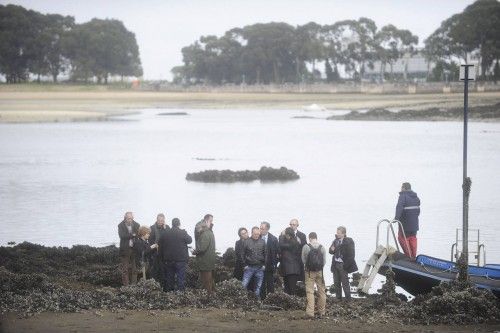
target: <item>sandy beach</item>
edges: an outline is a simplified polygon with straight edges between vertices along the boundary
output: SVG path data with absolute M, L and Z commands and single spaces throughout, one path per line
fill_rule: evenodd
M 377 108 L 422 110 L 433 107 L 443 108 L 460 107 L 463 103 L 463 94 L 414 94 L 410 95 L 362 94 L 293 94 L 271 93 L 208 93 L 152 92 L 125 90 L 109 90 L 103 87 L 56 86 L 47 88 L 36 86 L 5 86 L 0 86 L 0 122 L 7 123 L 78 121 L 87 121 L 104 120 L 113 116 L 131 113 L 143 108 L 173 109 L 203 108 L 212 109 L 292 109 L 301 110 L 306 105 L 317 104 L 331 110 L 360 110 Z M 500 92 L 485 92 L 481 93 L 471 93 L 469 97 L 469 105 L 474 106 L 495 104 L 500 101 Z

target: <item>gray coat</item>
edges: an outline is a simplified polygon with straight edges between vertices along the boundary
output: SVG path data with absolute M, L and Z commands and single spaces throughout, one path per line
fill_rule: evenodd
M 301 261 L 301 257 L 302 245 L 295 239 L 287 239 L 283 236 L 280 236 L 279 241 L 280 251 L 281 255 L 280 268 L 282 276 L 290 275 L 294 274 L 299 275 L 303 272 L 303 266 Z
M 131 248 L 129 244 L 130 239 L 134 240 L 136 236 L 131 235 L 133 234 L 137 235 L 138 230 L 140 226 L 137 222 L 133 221 L 132 224 L 132 233 L 129 233 L 125 220 L 122 221 L 122 222 L 118 224 L 118 232 L 120 240 L 119 254 L 121 255 L 125 255 Z

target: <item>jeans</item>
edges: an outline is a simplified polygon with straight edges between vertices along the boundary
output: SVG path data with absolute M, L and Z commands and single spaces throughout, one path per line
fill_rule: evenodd
M 183 262 L 167 261 L 165 264 L 165 286 L 166 291 L 171 291 L 175 290 L 184 291 L 185 289 L 185 275 L 187 263 Z
M 246 289 L 251 280 L 255 275 L 255 281 L 256 285 L 255 290 L 255 294 L 259 299 L 260 295 L 260 292 L 264 276 L 264 271 L 263 266 L 249 266 L 245 269 L 244 270 L 242 284 L 245 289 Z

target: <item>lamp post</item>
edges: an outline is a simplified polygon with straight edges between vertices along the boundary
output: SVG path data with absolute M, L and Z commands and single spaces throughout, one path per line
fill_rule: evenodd
M 469 198 L 471 185 L 471 181 L 467 174 L 467 145 L 468 123 L 468 83 L 475 79 L 475 73 L 468 70 L 473 68 L 474 65 L 468 64 L 463 64 L 460 69 L 460 80 L 464 82 L 464 111 L 463 144 L 463 182 L 462 186 L 463 192 L 463 217 L 462 254 L 465 261 L 465 265 L 468 265 L 469 258 L 468 245 L 468 224 Z

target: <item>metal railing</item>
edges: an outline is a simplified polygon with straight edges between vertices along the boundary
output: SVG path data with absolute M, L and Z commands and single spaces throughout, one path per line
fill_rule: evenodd
M 398 220 L 394 219 L 394 220 L 383 219 L 378 222 L 377 227 L 376 243 L 376 247 L 374 248 L 378 248 L 379 244 L 380 229 L 380 225 L 385 222 L 385 223 L 389 224 L 387 225 L 386 238 L 386 248 L 389 248 L 389 244 L 390 234 L 389 232 L 391 232 L 394 240 L 394 242 L 398 251 L 400 251 L 398 240 L 393 225 L 396 224 L 399 226 L 399 232 L 401 232 L 405 240 L 407 248 L 409 249 L 409 245 L 404 231 L 402 223 Z

